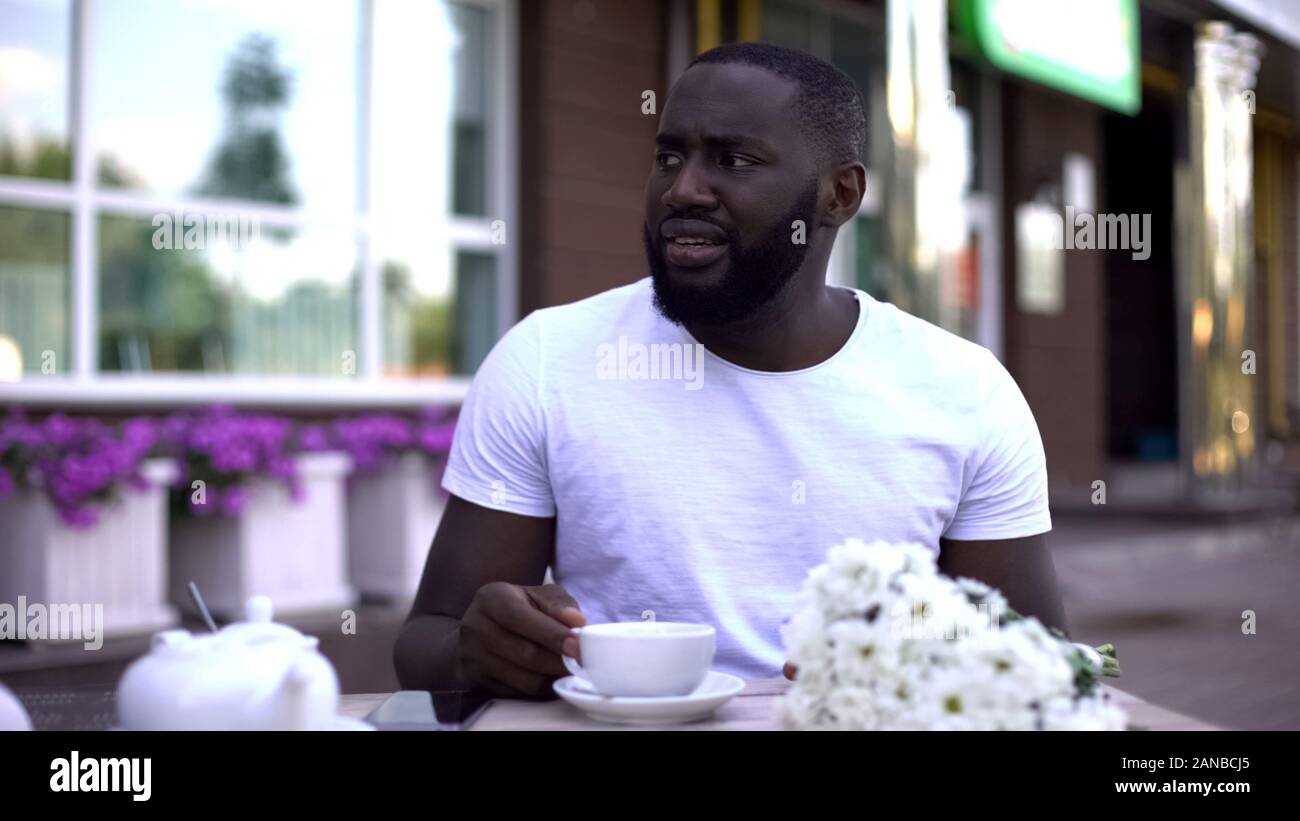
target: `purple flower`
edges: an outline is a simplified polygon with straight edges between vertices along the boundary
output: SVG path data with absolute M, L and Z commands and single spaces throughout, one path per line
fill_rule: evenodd
M 71 446 L 81 432 L 74 420 L 61 413 L 55 413 L 46 418 L 42 426 L 42 431 L 47 440 L 52 444 L 58 446 Z
M 96 506 L 109 500 L 120 486 L 140 487 L 136 477 L 141 463 L 153 447 L 154 437 L 150 423 L 136 419 L 113 427 L 97 419 L 72 417 L 61 413 L 51 414 L 39 422 L 30 422 L 22 412 L 15 412 L 0 423 L 0 461 L 4 462 L 6 483 L 11 488 L 17 481 L 32 482 L 49 497 L 65 524 L 79 528 L 93 527 L 98 521 Z
M 57 508 L 61 521 L 69 527 L 77 529 L 91 529 L 98 523 L 99 514 L 97 509 L 88 505 L 74 505 L 72 506 L 61 506 Z
M 304 427 L 300 432 L 299 443 L 302 450 L 308 452 L 314 452 L 328 450 L 330 446 L 328 431 L 324 425 L 312 424 Z
M 243 511 L 247 503 L 247 494 L 242 488 L 235 486 L 227 489 L 221 494 L 219 507 L 222 515 L 229 516 L 237 516 Z
M 159 427 L 159 440 L 173 446 L 178 446 L 185 441 L 191 422 L 190 416 L 183 413 L 174 413 L 163 420 Z
M 188 506 L 188 510 L 195 515 L 204 516 L 217 512 L 220 495 L 219 491 L 215 488 L 210 487 L 205 490 L 201 500 L 197 500 L 193 494 L 187 494 L 186 498 Z
M 181 461 L 186 486 L 194 480 L 204 480 L 208 486 L 208 504 L 202 507 L 190 505 L 196 514 L 219 513 L 223 515 L 238 515 L 247 505 L 246 493 L 237 487 L 246 479 L 261 476 L 274 478 L 286 483 L 291 489 L 296 473 L 294 428 L 287 419 L 271 415 L 239 412 L 228 406 L 217 406 L 200 413 L 172 417 L 163 424 L 164 437 Z M 227 488 L 218 495 L 212 493 L 216 486 Z
M 331 446 L 348 453 L 358 474 L 380 469 L 393 454 L 415 450 L 434 455 L 444 455 L 449 449 L 455 421 L 447 421 L 451 414 L 444 408 L 424 408 L 416 420 L 393 414 L 370 414 L 335 421 L 330 428 Z
M 420 446 L 427 454 L 439 456 L 447 454 L 450 450 L 455 428 L 455 423 L 449 423 L 433 426 L 421 427 L 419 439 Z
M 31 483 L 48 495 L 63 521 L 77 527 L 92 527 L 97 519 L 96 505 L 106 501 L 122 486 L 143 491 L 149 484 L 140 471 L 143 461 L 155 452 L 176 457 L 180 467 L 173 491 L 197 515 L 238 515 L 248 504 L 247 492 L 241 488 L 246 479 L 261 476 L 283 482 L 295 500 L 304 496 L 304 486 L 297 469 L 297 453 L 339 449 L 351 457 L 357 473 L 377 469 L 398 453 L 416 451 L 441 457 L 450 449 L 455 425 L 454 412 L 444 407 L 424 407 L 415 417 L 379 412 L 300 426 L 273 414 L 240 412 L 227 404 L 196 411 L 175 412 L 161 417 L 135 416 L 112 426 L 98 419 L 55 413 L 33 422 L 19 406 L 0 422 L 0 498 L 12 494 L 19 483 Z M 207 504 L 193 504 L 189 496 L 192 481 L 203 480 L 207 487 Z
M 291 481 L 296 477 L 297 471 L 297 465 L 295 460 L 287 455 L 280 454 L 272 457 L 268 460 L 267 467 L 267 473 L 272 477 L 286 481 Z

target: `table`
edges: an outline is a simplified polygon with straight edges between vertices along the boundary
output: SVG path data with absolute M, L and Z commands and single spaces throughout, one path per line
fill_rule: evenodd
M 791 684 L 785 679 L 748 681 L 744 691 L 720 708 L 711 719 L 686 724 L 650 727 L 611 724 L 590 719 L 576 708 L 561 700 L 540 701 L 497 699 L 472 726 L 470 730 L 532 730 L 555 731 L 582 730 L 779 730 L 774 717 L 775 702 Z M 1128 713 L 1133 724 L 1151 730 L 1217 730 L 1221 728 L 1155 705 L 1108 685 L 1101 685 Z M 343 695 L 340 713 L 360 720 L 382 703 L 389 693 Z

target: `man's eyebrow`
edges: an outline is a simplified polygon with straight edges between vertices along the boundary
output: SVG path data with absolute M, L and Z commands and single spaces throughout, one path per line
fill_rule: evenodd
M 753 150 L 765 153 L 774 153 L 772 148 L 764 141 L 759 138 L 742 134 L 724 134 L 720 133 L 707 135 L 703 138 L 705 143 L 715 147 Z M 656 145 L 660 147 L 679 148 L 685 145 L 686 140 L 679 136 L 671 134 L 658 134 L 656 138 Z

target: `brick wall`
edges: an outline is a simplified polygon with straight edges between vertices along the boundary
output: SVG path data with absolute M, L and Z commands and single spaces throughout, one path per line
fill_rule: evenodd
M 1010 81 L 1004 85 L 1003 111 L 1004 193 L 1003 233 L 1005 344 L 1008 367 L 1033 410 L 1046 449 L 1049 477 L 1054 488 L 1064 485 L 1086 488 L 1094 479 L 1102 478 L 1106 450 L 1105 309 L 1105 256 L 1098 252 L 1065 252 L 1065 309 L 1058 315 L 1024 314 L 1016 306 L 1015 206 L 1033 199 L 1040 184 L 1060 180 L 1064 153 L 1075 151 L 1093 159 L 1097 174 L 1097 200 L 1101 203 L 1102 152 L 1101 112 L 1097 107 L 1053 92 Z
M 647 274 L 641 243 L 644 185 L 651 166 L 656 117 L 641 114 L 642 91 L 655 90 L 660 107 L 665 99 L 664 37 L 665 15 L 662 2 L 587 3 L 570 0 L 530 0 L 521 4 L 520 209 L 521 216 L 520 303 L 522 315 L 536 308 L 569 302 L 641 278 Z

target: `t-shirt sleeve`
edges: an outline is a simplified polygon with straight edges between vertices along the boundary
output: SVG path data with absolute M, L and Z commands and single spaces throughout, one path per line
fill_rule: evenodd
M 460 412 L 441 486 L 450 493 L 480 506 L 529 516 L 550 517 L 556 513 L 547 466 L 545 416 L 542 401 L 542 342 L 540 317 L 535 311 L 508 331 L 487 356 L 474 377 Z
M 955 540 L 986 540 L 1021 538 L 1049 531 L 1051 527 L 1045 454 L 1040 434 L 1031 410 L 1018 386 L 1002 364 L 985 349 L 987 376 L 977 416 L 980 426 L 971 462 L 973 466 L 954 517 L 943 536 Z

